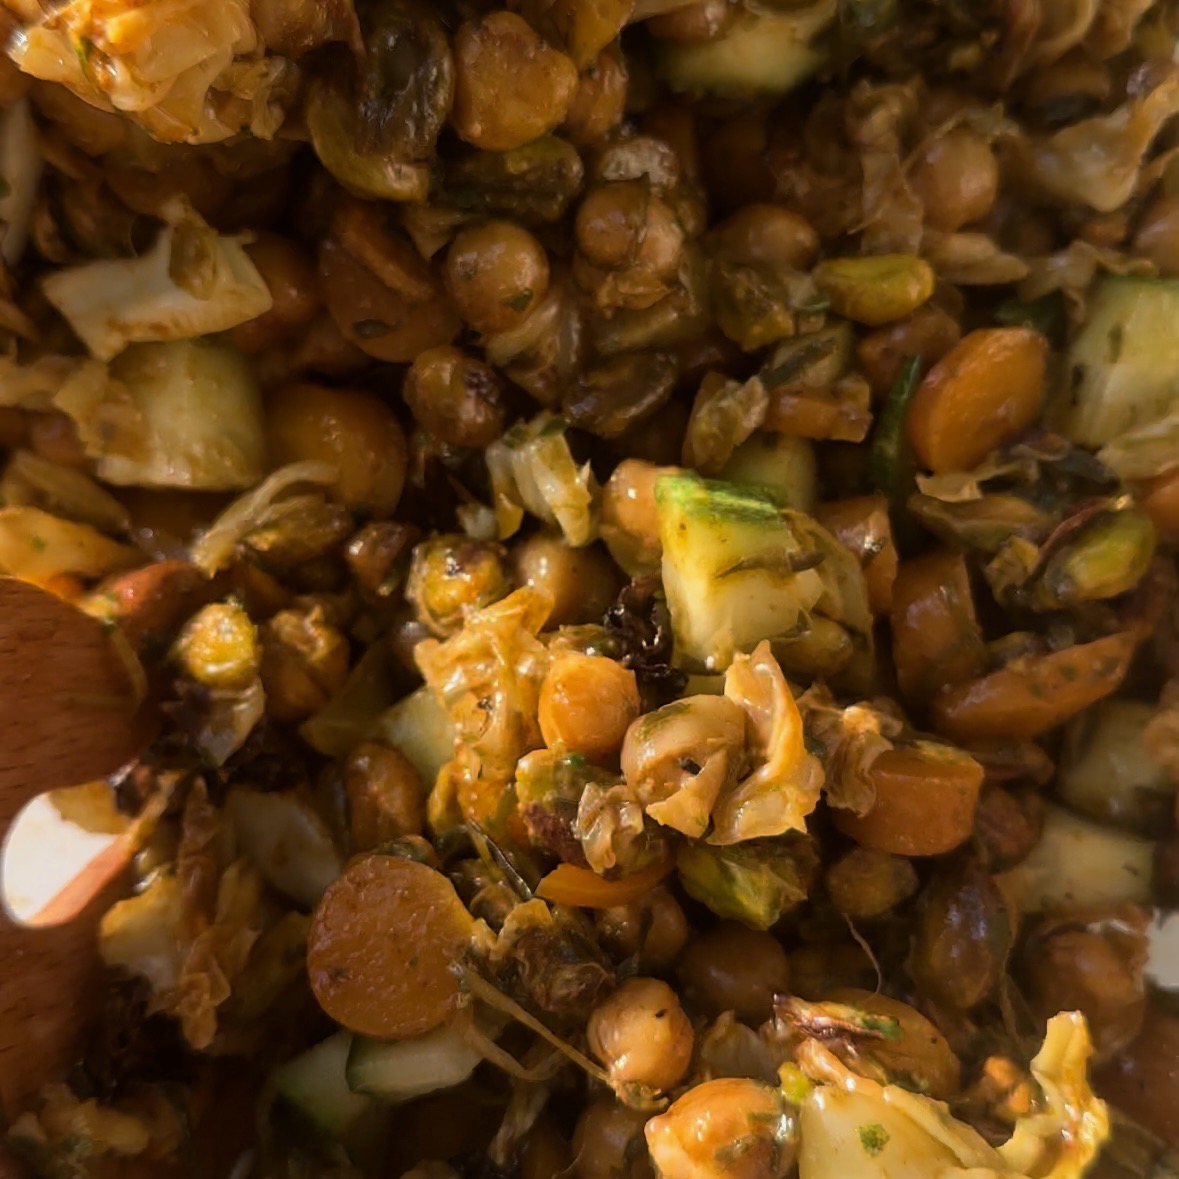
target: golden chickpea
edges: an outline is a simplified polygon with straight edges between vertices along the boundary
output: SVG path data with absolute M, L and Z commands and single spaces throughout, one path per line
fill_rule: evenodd
M 659 979 L 631 978 L 591 1014 L 586 1030 L 587 1042 L 592 1053 L 606 1066 L 612 1087 L 622 1096 L 635 1090 L 647 1093 L 667 1091 L 679 1083 L 689 1069 L 694 1043 L 692 1027 L 673 990 Z
M 667 888 L 661 886 L 651 890 L 639 900 L 627 905 L 601 911 L 596 922 L 599 936 L 603 944 L 619 959 L 638 958 L 640 969 L 651 971 L 662 971 L 669 967 L 682 950 L 689 936 L 689 927 L 682 907 Z
M 207 604 L 187 622 L 175 644 L 174 657 L 188 676 L 210 689 L 233 690 L 246 687 L 257 673 L 259 656 L 258 636 L 253 623 L 242 607 L 232 602 Z
M 333 464 L 339 473 L 331 491 L 336 499 L 352 509 L 385 518 L 395 510 L 403 488 L 408 457 L 406 439 L 392 409 L 378 397 L 365 391 L 301 384 L 278 391 L 271 400 L 267 421 L 268 448 L 273 461 L 280 465 L 308 459 Z
M 481 609 L 506 596 L 511 588 L 505 566 L 505 551 L 495 542 L 474 540 L 462 534 L 447 534 L 434 537 L 415 546 L 405 592 L 407 600 L 413 603 L 419 620 L 440 638 L 459 630 L 467 614 Z
M 885 913 L 916 893 L 919 881 L 911 861 L 903 857 L 858 846 L 843 856 L 828 869 L 825 875 L 826 888 L 832 902 L 839 911 L 854 919 L 868 919 Z
M 449 249 L 445 265 L 445 278 L 451 297 L 465 321 L 478 332 L 492 334 L 514 328 L 533 311 L 549 289 L 549 263 L 544 249 L 534 236 L 522 227 L 510 221 L 494 220 L 470 226 L 459 231 Z
M 727 0 L 702 0 L 649 19 L 645 24 L 654 37 L 687 42 L 703 42 L 715 40 L 723 36 L 731 25 L 739 10 L 737 5 Z
M 502 380 L 491 367 L 455 347 L 445 346 L 424 351 L 416 358 L 406 375 L 403 387 L 403 396 L 417 422 L 436 439 L 449 445 L 478 449 L 485 448 L 498 438 L 504 429 L 505 415 Z
M 710 233 L 707 239 L 713 254 L 744 265 L 762 266 L 777 270 L 806 270 L 813 264 L 819 254 L 819 241 L 817 233 L 803 217 L 783 207 L 770 204 L 751 204 L 733 214 Z
M 344 789 L 348 800 L 349 829 L 352 853 L 367 851 L 403 836 L 421 834 L 425 820 L 425 788 L 414 765 L 395 747 L 375 742 L 363 742 L 349 755 L 343 766 Z
M 245 249 L 271 293 L 273 305 L 268 312 L 233 329 L 229 334 L 233 343 L 244 351 L 253 353 L 278 345 L 296 329 L 310 323 L 319 310 L 320 302 L 315 267 L 300 247 L 288 239 L 263 230 Z
M 585 259 L 594 266 L 606 270 L 640 267 L 645 272 L 658 277 L 671 274 L 678 264 L 685 238 L 673 211 L 642 182 L 623 180 L 605 183 L 591 189 L 579 208 L 575 220 L 575 235 L 578 247 Z
M 615 561 L 631 576 L 656 570 L 660 567 L 662 551 L 659 529 L 659 519 L 655 499 L 655 486 L 660 476 L 678 469 L 673 467 L 657 467 L 641 460 L 625 459 L 615 470 L 603 489 L 601 535 Z
M 617 755 L 629 726 L 639 715 L 641 707 L 634 673 L 609 658 L 569 652 L 554 660 L 541 686 L 538 715 L 542 736 L 549 747 L 561 744 L 594 760 L 610 759 Z
M 51 410 L 31 414 L 28 421 L 28 445 L 34 453 L 47 461 L 63 466 L 78 469 L 88 469 L 89 463 L 74 421 L 62 411 Z
M 621 53 L 615 46 L 603 51 L 580 75 L 578 86 L 564 124 L 563 136 L 579 148 L 602 142 L 621 122 L 625 112 L 628 78 L 625 62 Z
M 289 609 L 280 611 L 260 628 L 262 643 L 260 673 L 265 692 L 267 713 L 279 721 L 299 721 L 318 711 L 342 688 L 348 674 L 350 653 L 348 642 L 338 630 L 327 624 L 319 606 L 307 611 Z
M 635 1166 L 646 1157 L 643 1129 L 647 1119 L 645 1114 L 608 1098 L 599 1098 L 585 1107 L 578 1121 L 573 1137 L 574 1173 L 581 1179 L 637 1179 L 641 1172 Z
M 943 309 L 932 304 L 926 304 L 901 321 L 867 333 L 856 346 L 856 357 L 859 368 L 870 383 L 874 396 L 884 398 L 893 386 L 906 360 L 913 355 L 920 356 L 927 369 L 943 357 L 961 339 L 961 330 L 957 321 Z
M 783 1179 L 793 1168 L 797 1136 L 796 1123 L 782 1093 L 771 1085 L 745 1078 L 717 1078 L 692 1087 L 665 1112 L 646 1123 L 645 1134 L 651 1157 L 659 1174 L 666 1177 L 723 1175 L 726 1179 Z M 740 1142 L 740 1151 L 732 1148 Z
M 577 68 L 569 57 L 547 44 L 519 14 L 501 10 L 462 24 L 454 38 L 456 85 L 450 121 L 459 136 L 477 148 L 494 151 L 505 151 L 520 147 L 556 128 L 565 119 L 577 87 Z
M 710 1016 L 732 1011 L 745 1022 L 757 1025 L 772 1017 L 774 996 L 789 992 L 791 977 L 789 959 L 779 942 L 770 934 L 735 923 L 724 922 L 690 941 L 675 966 L 686 1002 Z
M 1163 196 L 1152 202 L 1145 212 L 1133 239 L 1134 252 L 1153 262 L 1163 277 L 1174 277 L 1179 275 L 1179 196 Z
M 910 178 L 913 189 L 924 203 L 926 222 L 935 227 L 950 233 L 985 217 L 993 205 L 998 191 L 999 172 L 996 156 L 985 138 L 966 127 L 957 127 L 934 139 L 920 156 Z
M 562 537 L 546 532 L 538 532 L 516 545 L 513 551 L 513 563 L 516 580 L 522 585 L 529 585 L 545 591 L 555 602 L 547 624 L 553 626 L 599 622 L 621 588 L 621 579 L 617 569 L 605 551 L 597 545 L 573 549 Z

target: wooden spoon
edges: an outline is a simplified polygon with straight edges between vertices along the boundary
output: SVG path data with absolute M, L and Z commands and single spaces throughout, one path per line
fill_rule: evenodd
M 130 677 L 103 624 L 39 588 L 14 579 L 0 577 L 0 832 L 5 832 L 26 802 L 43 791 L 109 775 L 140 752 L 153 735 L 154 721 L 148 709 L 135 716 L 119 702 L 131 699 Z M 122 881 L 106 877 L 100 894 L 74 893 L 70 923 L 50 929 L 20 929 L 0 911 L 0 1106 L 6 1118 L 14 1118 L 46 1081 L 65 1074 L 95 995 L 99 960 L 96 950 L 96 929 L 103 913 L 121 890 Z M 0 1156 L 0 1176 L 6 1165 Z

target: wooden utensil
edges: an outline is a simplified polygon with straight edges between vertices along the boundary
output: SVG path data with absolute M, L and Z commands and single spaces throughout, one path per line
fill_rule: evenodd
M 128 703 L 132 689 L 130 677 L 103 624 L 41 589 L 13 578 L 0 578 L 0 832 L 6 832 L 23 806 L 40 792 L 109 775 L 141 751 L 153 733 L 153 719 L 147 710 L 133 715 Z M 46 1080 L 64 1074 L 89 1011 L 99 960 L 95 951 L 96 927 L 103 913 L 122 888 L 122 882 L 107 875 L 97 878 L 102 893 L 75 889 L 71 906 L 59 907 L 58 918 L 73 917 L 67 924 L 50 929 L 20 929 L 0 912 L 0 1104 L 6 1118 L 14 1117 Z M 7 1164 L 0 1157 L 0 1177 Z

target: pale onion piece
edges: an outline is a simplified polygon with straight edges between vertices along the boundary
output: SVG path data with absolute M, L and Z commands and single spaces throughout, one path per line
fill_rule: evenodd
M 1114 439 L 1098 451 L 1097 457 L 1108 469 L 1124 480 L 1153 478 L 1179 466 L 1179 409 L 1162 419 L 1126 432 Z
M 114 533 L 127 532 L 131 522 L 129 511 L 112 494 L 84 471 L 48 461 L 30 451 L 17 451 L 12 456 L 0 482 L 0 498 L 10 506 L 30 505 L 41 506 L 59 515 Z
M 326 889 L 340 874 L 342 863 L 326 825 L 305 799 L 293 792 L 265 792 L 236 788 L 229 793 L 227 808 L 241 849 L 254 863 L 271 886 L 307 908 L 316 905 Z
M 1179 912 L 1163 913 L 1159 912 L 1149 930 L 1149 958 L 1146 968 L 1146 974 L 1158 987 L 1179 993 Z
M 415 767 L 427 788 L 433 785 L 443 767 L 453 758 L 455 750 L 455 725 L 431 688 L 421 687 L 386 711 L 376 724 L 374 737 L 398 748 Z
M 201 256 L 203 297 L 196 297 L 172 278 L 173 246 L 178 229 L 166 226 L 151 250 L 137 258 L 101 260 L 59 270 L 43 279 L 43 292 L 97 359 L 110 360 L 129 343 L 188 339 L 229 329 L 263 314 L 273 306 L 269 289 L 238 239 L 209 234 L 209 247 Z
M 735 96 L 784 93 L 806 80 L 827 62 L 828 53 L 819 36 L 836 17 L 836 0 L 820 0 L 808 7 L 793 12 L 745 12 L 722 38 L 704 43 L 662 41 L 657 44 L 659 72 L 673 90 Z
M 0 199 L 0 220 L 3 224 L 3 237 L 0 252 L 4 262 L 11 266 L 21 259 L 27 241 L 44 161 L 41 153 L 28 99 L 23 98 L 0 112 L 0 176 L 8 187 Z
M 171 991 L 179 981 L 187 944 L 182 928 L 185 917 L 184 889 L 173 874 L 158 874 L 139 894 L 117 903 L 105 914 L 99 928 L 99 950 L 104 963 L 110 967 L 119 967 L 148 980 L 156 995 Z
M 309 460 L 290 464 L 274 471 L 260 484 L 234 502 L 192 545 L 189 556 L 192 562 L 210 578 L 231 561 L 237 542 L 248 533 L 281 495 L 299 483 L 332 484 L 337 478 L 336 468 L 330 464 Z
M 96 474 L 103 480 L 121 486 L 168 487 L 209 491 L 244 490 L 261 480 L 266 470 L 265 430 L 261 395 L 250 361 L 235 349 L 201 339 L 131 345 L 110 367 L 110 377 L 101 396 L 84 409 L 74 403 L 72 412 L 89 454 L 96 459 Z M 140 426 L 121 442 L 107 437 L 102 430 L 102 415 L 117 404 L 120 411 L 137 415 Z
M 354 1045 L 347 1071 L 350 1087 L 357 1092 L 370 1092 L 388 1102 L 402 1103 L 435 1091 L 451 1088 L 467 1080 L 484 1058 L 483 1053 L 473 1046 L 465 1035 L 461 1017 L 415 1038 L 380 1044 L 373 1059 L 373 1077 L 369 1077 L 364 1053 Z
M 1000 880 L 1024 912 L 1031 913 L 1061 909 L 1081 909 L 1113 905 L 1124 902 L 1150 905 L 1154 842 L 1104 827 L 1076 816 L 1059 806 L 1048 806 L 1042 837 L 1029 856 Z
M 60 574 L 70 574 L 90 580 L 143 563 L 142 554 L 135 548 L 115 541 L 89 525 L 65 520 L 34 507 L 16 506 L 0 509 L 0 571 L 41 585 Z
M 26 364 L 19 364 L 14 357 L 6 355 L 0 356 L 0 406 L 15 407 L 37 411 L 53 409 L 55 394 L 84 366 L 96 363 L 91 361 L 80 361 L 76 358 L 52 354 L 48 354 Z

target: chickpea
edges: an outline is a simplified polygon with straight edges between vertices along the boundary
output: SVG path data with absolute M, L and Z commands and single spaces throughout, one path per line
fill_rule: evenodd
M 545 250 L 531 233 L 511 221 L 495 220 L 467 227 L 459 231 L 449 249 L 445 265 L 445 279 L 452 298 L 464 320 L 476 331 L 487 334 L 505 331 L 518 325 L 533 311 L 547 293 L 549 284 L 549 265 Z
M 815 231 L 803 217 L 783 207 L 770 204 L 751 204 L 733 214 L 709 234 L 707 240 L 714 254 L 743 265 L 764 266 L 773 269 L 806 270 L 816 261 L 819 251 L 819 239 Z
M 906 319 L 871 332 L 864 336 L 856 347 L 857 362 L 877 398 L 884 398 L 893 386 L 906 360 L 913 355 L 920 356 L 926 366 L 932 366 L 960 341 L 961 331 L 957 321 L 942 308 L 927 303 Z
M 574 1173 L 581 1179 L 637 1179 L 641 1172 L 635 1166 L 647 1157 L 642 1134 L 647 1119 L 645 1114 L 608 1098 L 601 1098 L 587 1105 L 579 1118 L 573 1137 Z
M 673 990 L 661 980 L 640 977 L 628 980 L 608 999 L 595 1008 L 589 1019 L 586 1034 L 590 1050 L 606 1066 L 611 1084 L 621 1096 L 636 1090 L 642 1093 L 661 1092 L 672 1088 L 684 1077 L 690 1064 L 694 1042 L 692 1027 Z
M 63 466 L 76 469 L 88 469 L 89 462 L 74 421 L 66 414 L 58 409 L 31 414 L 28 421 L 28 445 L 34 453 L 47 461 Z
M 1134 251 L 1154 263 L 1163 277 L 1174 277 L 1179 275 L 1179 196 L 1164 196 L 1155 200 L 1147 209 L 1138 227 L 1133 240 Z
M 735 923 L 724 922 L 690 941 L 675 966 L 686 1002 L 713 1018 L 729 1010 L 746 1022 L 757 1026 L 773 1016 L 774 996 L 789 992 L 791 979 L 790 962 L 780 943 L 770 934 Z
M 485 448 L 502 434 L 505 420 L 502 380 L 492 368 L 461 350 L 449 345 L 424 351 L 415 359 L 404 380 L 403 396 L 417 422 L 436 439 L 448 445 L 477 449 Z
M 980 795 L 974 821 L 974 839 L 980 855 L 992 872 L 1005 872 L 1024 860 L 1039 842 L 1043 831 L 1045 806 L 1041 796 L 1033 792 L 1014 793 L 997 784 L 985 788 Z
M 601 535 L 615 561 L 632 576 L 659 569 L 662 552 L 655 496 L 655 486 L 660 476 L 678 469 L 673 467 L 656 467 L 640 460 L 625 459 L 615 470 L 603 489 Z
M 289 609 L 280 611 L 261 627 L 262 650 L 260 671 L 269 715 L 279 721 L 299 721 L 320 710 L 343 686 L 348 674 L 350 653 L 347 640 L 338 630 L 326 623 L 322 609 L 317 606 L 308 611 Z
M 602 911 L 597 918 L 598 933 L 604 945 L 619 959 L 638 958 L 641 969 L 661 971 L 669 967 L 682 950 L 689 935 L 687 920 L 682 908 L 668 889 L 662 886 L 651 890 L 639 900 L 628 905 Z
M 483 608 L 506 596 L 510 589 L 504 559 L 506 554 L 501 546 L 493 542 L 473 540 L 461 534 L 436 536 L 414 548 L 405 597 L 414 604 L 419 619 L 437 636 L 442 637 L 459 630 L 467 613 Z
M 479 149 L 505 151 L 520 147 L 557 127 L 565 119 L 577 87 L 577 68 L 569 57 L 549 45 L 516 13 L 496 10 L 481 19 L 465 21 L 454 37 L 456 84 L 450 122 L 460 137 Z
M 610 658 L 569 652 L 554 660 L 541 686 L 538 714 L 541 731 L 547 746 L 561 745 L 595 760 L 612 759 L 620 749 L 628 727 L 640 714 L 640 703 L 635 674 Z
M 365 391 L 301 384 L 278 391 L 271 400 L 267 421 L 268 442 L 271 459 L 280 465 L 309 459 L 334 464 L 338 473 L 331 494 L 348 508 L 385 518 L 397 507 L 404 484 L 408 457 L 406 439 L 393 412 L 383 400 Z
M 875 964 L 861 946 L 850 940 L 817 943 L 796 948 L 790 955 L 791 991 L 802 998 L 814 1001 L 824 1001 L 836 986 L 870 989 L 878 983 Z
M 577 212 L 574 229 L 578 248 L 587 261 L 596 267 L 608 270 L 638 267 L 655 277 L 667 276 L 674 271 L 679 262 L 684 236 L 673 211 L 641 181 L 620 180 L 602 184 L 590 190 Z
M 425 820 L 425 788 L 417 771 L 405 755 L 395 747 L 376 742 L 363 742 L 346 759 L 343 769 L 344 788 L 348 800 L 349 834 L 353 853 L 367 851 L 403 836 L 421 834 Z
M 242 607 L 233 602 L 207 604 L 188 621 L 178 638 L 174 650 L 174 655 L 184 672 L 198 683 L 215 690 L 236 690 L 246 687 L 257 673 L 259 656 L 258 637 L 254 625 Z
M 728 0 L 700 0 L 700 2 L 688 5 L 649 19 L 646 26 L 653 36 L 671 40 L 691 42 L 703 42 L 715 40 L 723 36 L 731 25 L 739 8 Z
M 911 186 L 924 203 L 926 223 L 947 232 L 953 232 L 986 216 L 994 204 L 998 190 L 999 173 L 997 159 L 986 139 L 966 127 L 956 127 L 934 139 L 921 154 L 910 176 Z
M 562 537 L 539 531 L 515 546 L 513 553 L 514 574 L 518 583 L 544 590 L 555 602 L 547 626 L 556 626 L 598 622 L 613 602 L 621 586 L 618 570 L 603 549 L 596 545 L 572 549 Z
M 1131 1045 L 1096 1075 L 1096 1087 L 1102 1095 L 1173 1147 L 1179 1147 L 1179 1119 L 1174 1115 L 1179 1103 L 1179 1015 L 1156 999 L 1149 1004 L 1142 1032 Z
M 279 235 L 263 231 L 245 249 L 270 291 L 274 304 L 268 312 L 231 330 L 229 337 L 234 344 L 245 352 L 253 353 L 281 344 L 294 330 L 310 323 L 320 308 L 316 271 L 312 263 L 295 243 Z
M 648 1122 L 644 1133 L 658 1174 L 669 1177 L 690 1176 L 722 1176 L 726 1179 L 783 1179 L 793 1169 L 797 1139 L 796 1122 L 781 1091 L 760 1081 L 743 1078 L 719 1078 L 694 1086 L 666 1111 Z M 741 1144 L 739 1152 L 732 1149 L 737 1142 Z
M 854 919 L 869 919 L 883 914 L 910 897 L 918 890 L 918 877 L 912 864 L 907 858 L 866 848 L 855 848 L 830 867 L 825 876 L 826 887 L 832 902 L 839 911 Z
M 350 572 L 362 591 L 371 598 L 382 599 L 390 598 L 398 591 L 406 576 L 406 559 L 419 532 L 414 526 L 390 521 L 368 523 L 356 533 L 349 542 L 345 552 L 345 560 Z
M 567 115 L 563 131 L 563 136 L 578 147 L 584 147 L 604 141 L 621 122 L 624 115 L 628 81 L 626 65 L 621 52 L 614 46 L 605 50 L 581 73 L 577 89 Z

